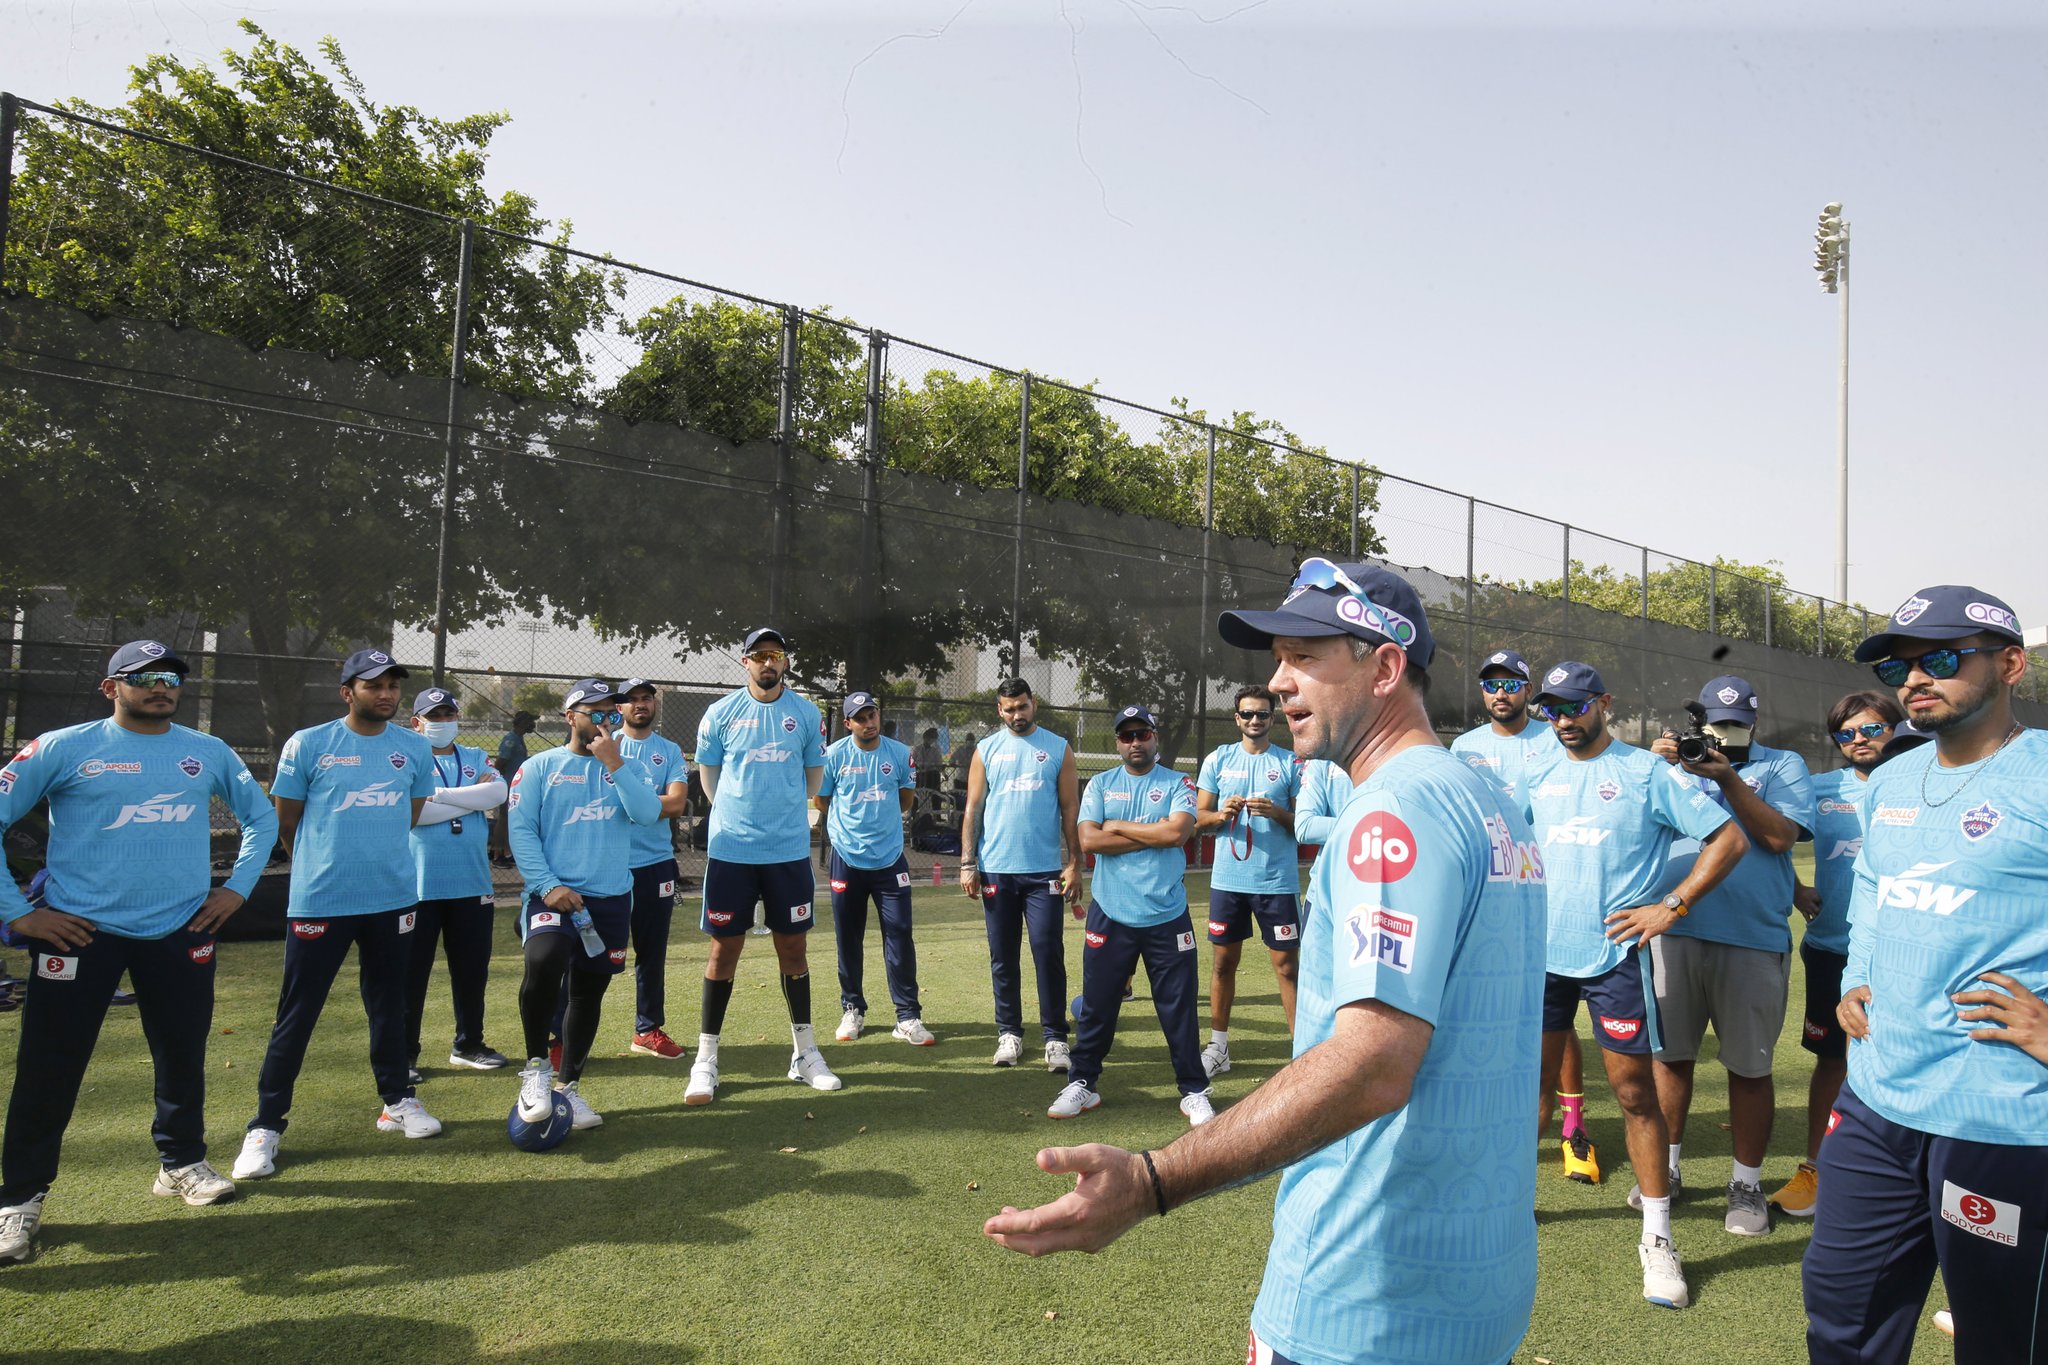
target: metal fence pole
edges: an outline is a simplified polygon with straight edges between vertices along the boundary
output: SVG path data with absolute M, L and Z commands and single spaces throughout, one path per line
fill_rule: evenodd
M 1468 673 L 1475 671 L 1476 653 L 1476 500 L 1467 496 L 1467 549 L 1465 571 L 1465 648 L 1464 667 Z M 1473 717 L 1484 714 L 1475 695 L 1468 686 L 1465 713 L 1468 724 L 1476 723 Z
M 1826 631 L 1826 598 L 1816 597 L 1816 621 L 1817 641 L 1816 652 L 1819 657 L 1826 657 L 1828 645 Z
M 1351 466 L 1350 489 L 1350 517 L 1349 550 L 1352 560 L 1356 561 L 1360 552 L 1361 480 L 1360 468 L 1354 462 Z
M 1647 621 L 1649 617 L 1649 552 L 1647 547 L 1639 547 L 1641 551 L 1641 564 L 1640 579 L 1641 599 L 1640 614 L 1642 619 Z
M 465 378 L 473 263 L 474 229 L 470 220 L 464 218 L 459 227 L 458 274 L 450 377 L 448 386 L 439 531 L 436 561 L 433 665 L 433 680 L 436 686 L 445 685 L 450 587 L 449 582 L 455 529 L 458 467 L 461 442 L 462 394 Z
M 1707 596 L 1707 630 L 1709 634 L 1717 634 L 1717 566 L 1708 565 Z
M 1208 690 L 1211 669 L 1208 657 L 1211 614 L 1212 539 L 1214 527 L 1214 500 L 1217 447 L 1217 429 L 1211 424 L 1207 429 L 1207 444 L 1203 498 L 1203 529 L 1201 575 L 1201 605 L 1198 623 L 1198 682 L 1196 719 L 1197 757 L 1205 757 L 1208 752 L 1207 738 Z
M 793 508 L 790 503 L 790 486 L 800 379 L 799 370 L 801 312 L 795 306 L 785 306 L 782 311 L 777 428 L 774 439 L 778 447 L 773 500 L 768 612 L 770 624 L 782 629 L 788 561 L 793 541 Z
M 873 688 L 878 681 L 874 674 L 875 633 L 880 626 L 876 604 L 876 588 L 880 578 L 879 470 L 883 461 L 882 401 L 888 340 L 884 332 L 871 329 L 868 334 L 868 361 L 865 398 L 861 536 L 857 611 L 861 618 L 853 639 L 849 662 L 848 688 Z
M 1773 642 L 1773 621 L 1772 604 L 1773 590 L 1771 585 L 1767 582 L 1763 584 L 1764 594 L 1764 643 L 1766 647 L 1771 647 Z
M 1562 597 L 1563 611 L 1562 627 L 1564 635 L 1569 636 L 1571 609 L 1571 576 L 1572 566 L 1570 540 L 1571 527 L 1566 523 L 1563 527 Z
M 1024 543 L 1029 481 L 1029 431 L 1032 385 L 1032 375 L 1025 371 L 1020 377 L 1020 408 L 1013 560 L 1013 582 L 1011 607 L 1010 668 L 1013 676 L 1022 676 L 1021 638 L 1022 634 L 1022 603 L 1024 592 Z
M 10 93 L 0 92 L 0 286 L 4 286 L 5 245 L 11 218 L 11 190 L 13 175 L 13 161 L 18 115 L 18 99 Z

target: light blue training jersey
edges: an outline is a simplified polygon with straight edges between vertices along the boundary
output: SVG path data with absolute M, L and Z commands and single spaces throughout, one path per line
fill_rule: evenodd
M 915 787 L 916 769 L 909 748 L 893 738 L 880 737 L 874 750 L 863 750 L 852 735 L 846 735 L 826 748 L 823 793 L 828 797 L 827 828 L 832 847 L 849 866 L 867 870 L 888 869 L 904 854 L 901 793 Z
M 631 890 L 631 826 L 662 823 L 659 799 L 647 770 L 630 758 L 612 773 L 594 756 L 574 753 L 566 744 L 529 758 L 516 775 L 508 802 L 508 843 L 523 877 L 526 896 L 543 896 L 560 885 L 586 896 L 619 896 Z
M 980 872 L 1011 875 L 1050 874 L 1063 868 L 1059 776 L 1069 746 L 1065 740 L 1041 726 L 1021 738 L 1004 727 L 987 736 L 976 746 L 987 778 L 977 853 Z
M 464 812 L 460 818 L 461 834 L 453 833 L 454 821 L 417 826 L 409 832 L 416 879 L 416 894 L 419 901 L 467 898 L 491 898 L 493 885 L 488 858 L 488 821 L 486 812 Z M 489 779 L 493 774 L 481 749 L 457 744 L 449 754 L 430 753 L 435 789 L 470 786 Z
M 1321 759 L 1297 760 L 1300 770 L 1298 804 L 1296 809 L 1295 834 L 1297 846 L 1319 846 L 1327 843 L 1333 832 L 1338 817 L 1351 795 L 1353 787 L 1348 774 L 1334 763 Z
M 643 741 L 620 732 L 615 737 L 621 756 L 639 763 L 646 770 L 658 797 L 672 784 L 688 782 L 688 763 L 680 747 L 664 736 L 652 733 Z M 664 816 L 651 824 L 633 824 L 629 831 L 629 866 L 635 869 L 666 862 L 675 857 L 673 820 Z
M 159 939 L 187 924 L 211 891 L 209 802 L 216 796 L 231 807 L 241 827 L 241 847 L 225 887 L 246 898 L 251 893 L 276 841 L 277 821 L 269 801 L 237 755 L 223 741 L 175 723 L 162 735 L 138 734 L 108 718 L 50 732 L 27 743 L 0 772 L 0 834 L 49 799 L 47 904 L 90 921 L 95 930 L 130 939 Z M 0 878 L 0 918 L 12 923 L 31 909 L 9 878 Z
M 1804 943 L 1844 956 L 1848 949 L 1850 907 L 1854 867 L 1863 841 L 1863 807 L 1869 783 L 1851 766 L 1813 777 L 1812 783 L 1816 799 L 1816 819 L 1812 829 L 1814 840 L 1814 888 L 1820 899 L 1821 909 L 1805 928 Z
M 1298 896 L 1300 887 L 1299 854 L 1293 832 L 1267 817 L 1240 813 L 1234 821 L 1215 832 L 1211 888 L 1236 893 Z M 1229 797 L 1263 797 L 1292 812 L 1297 807 L 1300 791 L 1300 768 L 1290 750 L 1271 745 L 1261 754 L 1251 754 L 1240 741 L 1222 745 L 1204 759 L 1198 774 L 1197 791 L 1213 794 L 1219 806 Z M 1248 855 L 1240 856 L 1239 849 L 1249 842 Z
M 436 785 L 430 743 L 414 731 L 389 724 L 374 736 L 359 735 L 342 718 L 296 732 L 285 741 L 272 787 L 273 796 L 300 801 L 305 805 L 293 841 L 288 916 L 326 919 L 384 912 L 417 904 L 417 874 L 411 849 L 412 800 L 428 798 Z
M 1108 917 L 1124 925 L 1141 928 L 1166 923 L 1187 912 L 1184 878 L 1188 867 L 1184 845 L 1096 855 L 1090 895 Z M 1158 763 L 1141 776 L 1120 765 L 1090 778 L 1081 797 L 1078 821 L 1102 824 L 1112 820 L 1154 825 L 1184 811 L 1192 818 L 1196 811 L 1195 791 L 1186 776 Z
M 1434 1026 L 1407 1104 L 1285 1168 L 1276 1200 L 1273 1240 L 1251 1322 L 1259 1338 L 1302 1365 L 1491 1365 L 1508 1360 L 1528 1327 L 1536 1287 L 1535 1144 L 1530 1138 L 1529 1105 L 1538 1085 L 1545 923 L 1540 867 L 1524 820 L 1498 787 L 1440 748 L 1426 745 L 1397 752 L 1351 794 L 1336 837 L 1316 860 L 1302 940 L 1294 1050 L 1297 1057 L 1331 1038 L 1341 1006 L 1373 999 Z
M 1792 946 L 1789 925 L 1795 876 L 1790 853 L 1772 854 L 1753 839 L 1742 859 L 1710 896 L 1667 932 L 1676 935 L 1771 952 L 1788 952 Z M 1744 782 L 1769 806 L 1799 826 L 1801 842 L 1812 838 L 1816 807 L 1809 770 L 1798 754 L 1755 744 L 1748 759 L 1736 770 Z M 1689 876 L 1699 852 L 1696 840 L 1674 843 L 1656 895 L 1660 898 Z M 1726 798 L 1718 785 L 1667 764 L 1675 778 L 1705 795 L 1726 810 Z
M 1460 735 L 1450 745 L 1451 752 L 1501 785 L 1507 793 L 1526 809 L 1527 780 L 1561 755 L 1562 748 L 1550 726 L 1532 719 L 1518 735 L 1508 736 L 1497 734 L 1490 722 Z
M 699 726 L 696 760 L 700 766 L 720 769 L 710 817 L 708 856 L 724 862 L 759 865 L 808 860 L 810 847 L 809 804 L 806 770 L 825 765 L 821 713 L 813 702 L 785 688 L 773 702 L 759 702 L 743 687 L 708 708 Z
M 1954 993 L 1998 988 L 1977 979 L 1985 970 L 2002 971 L 2038 995 L 2048 991 L 2048 732 L 2029 729 L 1992 757 L 1964 767 L 1936 768 L 1936 744 L 1925 744 L 1878 767 L 1867 785 L 1864 843 L 1856 865 L 1845 992 L 1867 984 L 1870 1034 L 1849 1048 L 1849 1085 L 1883 1117 L 1921 1132 L 1991 1144 L 2048 1147 L 2048 1067 L 2011 1043 L 1971 1040 L 1969 1032 L 1988 1025 L 1962 1021 Z
M 1586 980 L 1615 969 L 1631 950 L 1606 937 L 1608 914 L 1659 901 L 1671 849 L 1681 839 L 1697 843 L 1716 832 L 1731 817 L 1688 780 L 1674 780 L 1688 776 L 1651 752 L 1611 738 L 1607 748 L 1594 758 L 1579 761 L 1558 745 L 1556 760 L 1532 777 L 1524 799 L 1542 858 L 1548 916 L 1548 972 Z

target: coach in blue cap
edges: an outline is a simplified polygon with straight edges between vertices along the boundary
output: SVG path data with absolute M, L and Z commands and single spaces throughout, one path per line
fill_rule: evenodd
M 1007 1211 L 988 1220 L 984 1232 L 1017 1251 L 1098 1249 L 1145 1216 L 1284 1165 L 1267 1271 L 1251 1320 L 1257 1358 L 1430 1360 L 1438 1365 L 1488 1365 L 1508 1358 L 1525 1333 L 1535 1294 L 1534 1153 L 1528 1099 L 1536 1093 L 1544 933 L 1540 873 L 1524 820 L 1494 784 L 1446 752 L 1436 738 L 1423 705 L 1434 644 L 1421 599 L 1403 578 L 1377 566 L 1316 558 L 1303 562 L 1280 609 L 1225 612 L 1218 631 L 1233 646 L 1271 650 L 1277 664 L 1270 682 L 1302 757 L 1337 762 L 1357 784 L 1314 870 L 1301 958 L 1293 1061 L 1243 1100 L 1161 1150 L 1135 1154 L 1102 1145 L 1040 1153 L 1043 1169 L 1085 1175 L 1080 1188 L 1043 1209 Z

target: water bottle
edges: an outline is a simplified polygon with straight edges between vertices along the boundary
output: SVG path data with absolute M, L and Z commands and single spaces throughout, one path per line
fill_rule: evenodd
M 578 931 L 587 955 L 593 957 L 601 955 L 606 951 L 606 947 L 594 926 L 591 915 L 586 908 L 579 907 L 570 913 L 571 922 Z

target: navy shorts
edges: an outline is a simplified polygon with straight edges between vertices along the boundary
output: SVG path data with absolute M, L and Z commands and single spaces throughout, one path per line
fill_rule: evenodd
M 1595 1036 L 1605 1050 L 1630 1055 L 1648 1055 L 1658 1044 L 1653 996 L 1645 988 L 1641 953 L 1630 950 L 1619 965 L 1598 977 L 1580 978 L 1546 973 L 1541 1030 L 1548 1033 L 1573 1029 L 1579 1003 L 1583 999 L 1595 1023 Z
M 1225 945 L 1243 942 L 1250 937 L 1255 919 L 1265 945 L 1276 951 L 1293 951 L 1299 949 L 1301 917 L 1296 896 L 1287 894 L 1258 894 L 1211 889 L 1208 916 L 1208 939 L 1211 944 Z
M 775 933 L 806 933 L 812 928 L 815 882 L 810 861 L 806 858 L 781 863 L 749 864 L 708 859 L 705 877 L 701 929 L 716 938 L 743 934 L 753 926 L 755 904 L 764 906 L 763 923 Z
M 630 935 L 632 898 L 629 892 L 614 896 L 583 896 L 583 902 L 607 951 L 594 957 L 584 951 L 580 934 L 569 913 L 550 910 L 539 896 L 529 896 L 522 906 L 520 924 L 522 939 L 545 934 L 565 935 L 576 941 L 576 950 L 572 958 L 572 969 L 611 976 L 625 970 Z
M 1839 1023 L 1836 1010 L 1841 998 L 1841 979 L 1847 964 L 1846 955 L 1802 943 L 1799 950 L 1806 982 L 1806 997 L 1801 1046 L 1819 1058 L 1841 1059 L 1847 1056 L 1847 1038 Z

